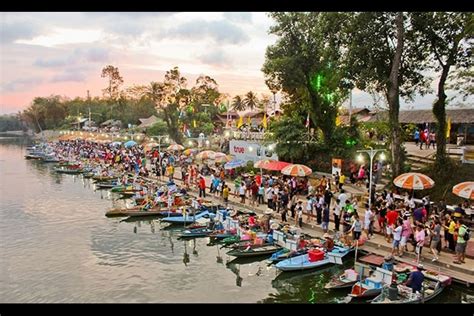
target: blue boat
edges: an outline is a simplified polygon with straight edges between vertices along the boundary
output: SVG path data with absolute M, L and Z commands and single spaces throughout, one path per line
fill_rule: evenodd
M 300 249 L 297 251 L 291 251 L 286 248 L 284 248 L 279 251 L 273 254 L 267 261 L 268 264 L 273 264 L 287 259 L 306 254 L 308 250 L 306 248 L 302 249 Z
M 186 215 L 176 216 L 163 218 L 162 221 L 165 222 L 173 224 L 180 224 L 193 223 L 197 220 L 201 218 L 208 217 L 213 217 L 216 215 L 206 210 L 199 213 L 194 216 L 188 212 L 184 214 Z
M 212 230 L 208 228 L 197 228 L 193 229 L 187 229 L 182 232 L 179 237 L 179 238 L 183 239 L 184 238 L 190 238 L 203 237 L 207 237 L 211 232 L 212 234 Z
M 281 261 L 276 264 L 276 268 L 282 271 L 293 271 L 313 269 L 336 262 L 337 258 L 341 259 L 353 249 L 336 246 L 330 253 L 330 255 L 326 252 L 321 260 L 310 261 L 308 253 Z

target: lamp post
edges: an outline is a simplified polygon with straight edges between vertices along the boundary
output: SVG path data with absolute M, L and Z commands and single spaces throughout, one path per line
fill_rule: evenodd
M 384 153 L 385 149 L 372 149 L 374 148 L 368 146 L 369 150 L 359 150 L 356 152 L 360 153 L 358 157 L 358 161 L 360 162 L 363 160 L 362 153 L 366 153 L 369 155 L 370 159 L 370 164 L 369 185 L 369 210 L 371 207 L 371 203 L 372 183 L 372 175 L 373 163 L 373 159 L 379 151 L 383 153 L 380 155 L 380 159 L 384 161 L 385 157 Z

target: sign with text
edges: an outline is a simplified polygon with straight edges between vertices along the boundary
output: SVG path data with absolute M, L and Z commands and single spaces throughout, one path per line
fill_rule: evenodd
M 246 141 L 240 140 L 231 140 L 229 146 L 230 151 L 230 155 L 234 155 L 236 159 L 241 159 L 245 161 L 257 161 L 263 159 L 273 159 L 278 160 L 278 156 L 273 151 L 268 149 L 267 146 L 261 144 L 257 142 Z

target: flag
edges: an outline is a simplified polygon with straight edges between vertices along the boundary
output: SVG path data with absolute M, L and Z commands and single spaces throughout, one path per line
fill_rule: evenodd
M 451 119 L 449 116 L 447 122 L 446 134 L 446 138 L 450 138 L 451 123 Z
M 336 117 L 335 125 L 338 126 L 342 123 L 341 118 L 339 115 Z
M 308 113 L 305 126 L 308 128 L 309 128 L 310 124 L 310 118 L 309 113 Z
M 193 127 L 196 128 L 197 126 L 196 120 L 193 120 Z
M 262 120 L 262 125 L 266 130 L 267 128 L 267 117 L 265 112 L 263 119 Z
M 243 119 L 242 115 L 239 119 L 238 123 L 237 124 L 237 128 L 240 128 L 243 124 Z

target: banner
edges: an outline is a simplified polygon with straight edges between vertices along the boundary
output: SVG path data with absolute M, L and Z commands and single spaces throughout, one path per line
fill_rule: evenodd
M 333 158 L 332 161 L 332 173 L 333 175 L 337 173 L 336 172 L 340 175 L 341 175 L 342 169 L 342 159 L 337 158 Z

